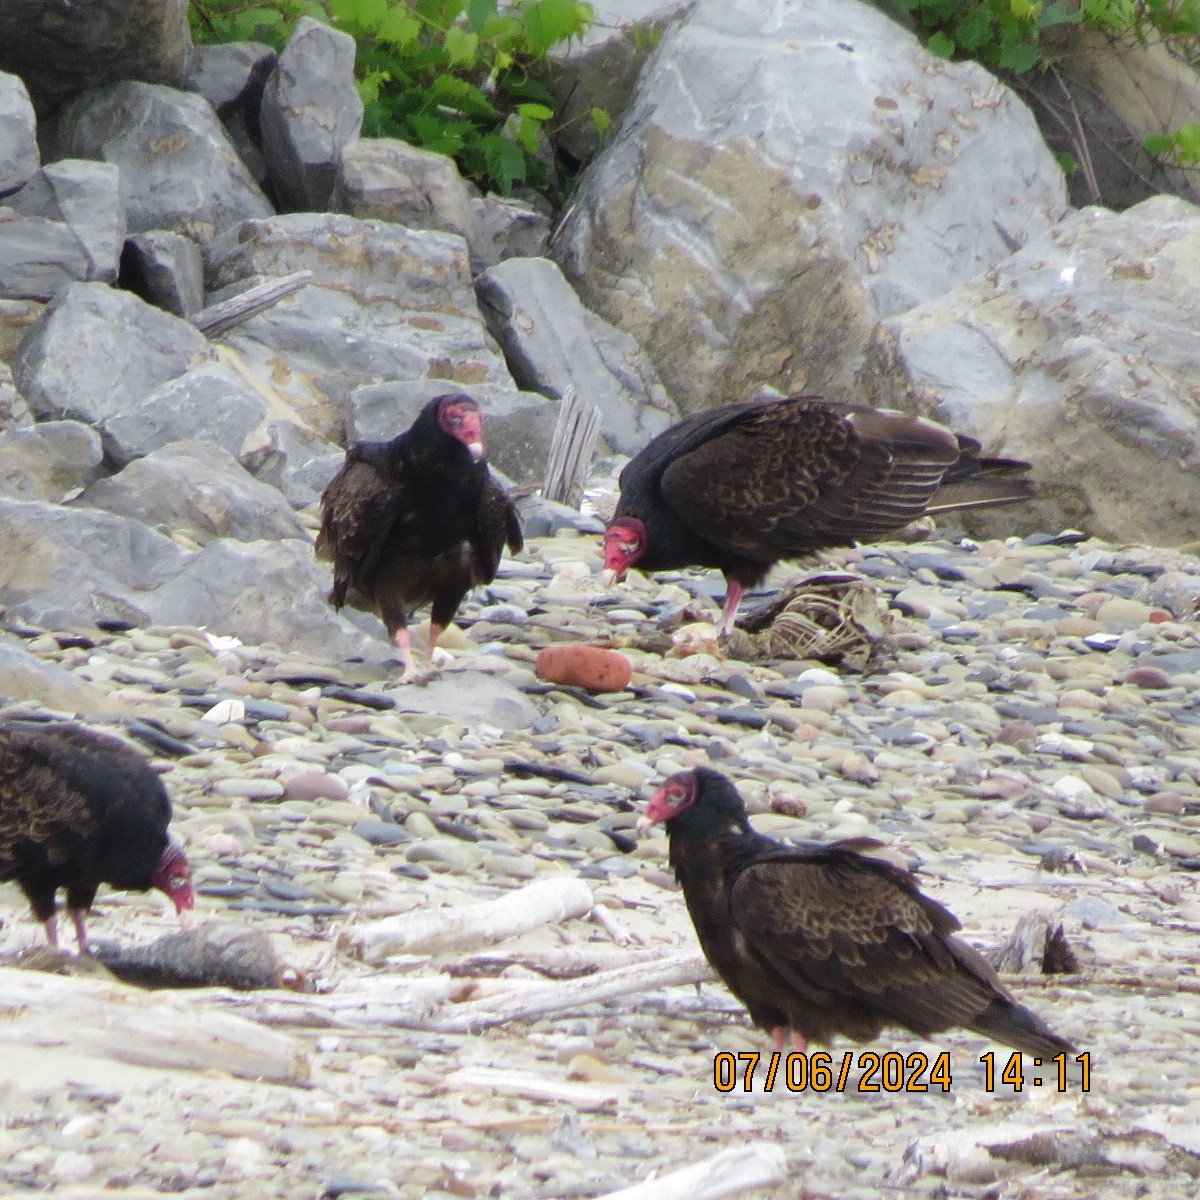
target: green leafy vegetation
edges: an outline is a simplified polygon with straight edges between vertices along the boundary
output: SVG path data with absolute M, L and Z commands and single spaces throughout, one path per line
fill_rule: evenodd
M 1143 43 L 1160 37 L 1172 52 L 1195 67 L 1200 63 L 1200 0 L 1017 0 L 896 0 L 910 14 L 929 51 L 942 57 L 968 57 L 998 72 L 1022 75 L 1054 66 L 1058 44 L 1046 35 L 1059 27 L 1082 24 L 1102 31 L 1113 37 L 1129 37 Z M 1145 151 L 1171 165 L 1186 167 L 1200 166 L 1200 124 L 1187 124 L 1178 129 L 1150 135 L 1142 141 Z M 1063 165 L 1068 174 L 1080 166 L 1070 155 L 1071 162 Z
M 931 52 L 944 57 L 971 57 L 992 69 L 1021 74 L 1053 64 L 1056 47 L 1044 36 L 1055 28 L 1082 23 L 1116 36 L 1131 36 L 1143 42 L 1157 34 L 1193 63 L 1200 57 L 1200 0 L 1049 0 L 914 0 L 896 0 L 910 15 Z
M 199 41 L 260 40 L 281 48 L 301 15 L 326 21 L 356 37 L 358 84 L 365 105 L 364 135 L 394 137 L 453 157 L 466 177 L 508 195 L 519 182 L 552 191 L 555 184 L 546 135 L 555 121 L 553 98 L 532 71 L 556 46 L 587 31 L 593 21 L 591 5 L 580 0 L 519 0 L 501 7 L 496 0 L 281 0 L 268 7 L 248 0 L 192 0 L 193 31 Z M 591 109 L 590 118 L 601 135 L 611 122 L 604 109 Z
M 1161 159 L 1168 164 L 1185 168 L 1200 166 L 1200 124 L 1188 123 L 1173 131 L 1149 135 L 1143 141 L 1143 148 L 1150 154 Z

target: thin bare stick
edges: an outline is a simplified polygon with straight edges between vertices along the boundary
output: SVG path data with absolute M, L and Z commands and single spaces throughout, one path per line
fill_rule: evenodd
M 782 1182 L 788 1165 L 783 1149 L 774 1143 L 757 1142 L 731 1148 L 685 1168 L 601 1196 L 597 1200 L 716 1200 L 745 1193 Z
M 550 449 L 542 490 L 543 498 L 579 508 L 600 427 L 600 414 L 596 406 L 580 401 L 573 388 L 567 387 L 559 403 L 559 414 Z
M 1083 991 L 1097 987 L 1131 988 L 1139 990 L 1200 995 L 1200 979 L 1158 979 L 1136 975 L 1097 974 L 1062 976 L 1025 976 L 1013 977 L 1017 988 L 1041 987 L 1046 988 L 1061 988 L 1065 991 Z
M 518 1020 L 527 1020 L 636 992 L 664 987 L 704 982 L 714 978 L 712 969 L 700 954 L 685 954 L 647 963 L 638 963 L 574 980 L 525 989 L 509 998 L 493 998 L 461 1004 L 451 1015 L 418 1026 L 440 1032 L 473 1032 Z
M 302 289 L 313 281 L 313 272 L 305 270 L 284 277 L 268 280 L 224 301 L 206 308 L 187 319 L 210 339 L 215 339 Z

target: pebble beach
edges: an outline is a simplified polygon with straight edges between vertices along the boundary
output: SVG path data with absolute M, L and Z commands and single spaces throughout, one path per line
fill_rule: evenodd
M 1090 1056 L 1089 1091 L 1027 1076 L 1020 1091 L 998 1079 L 1008 1050 L 962 1032 L 927 1043 L 893 1030 L 869 1050 L 948 1057 L 953 1082 L 923 1091 L 860 1091 L 859 1047 L 836 1043 L 831 1059 L 855 1052 L 844 1089 L 790 1091 L 782 1078 L 719 1090 L 713 1060 L 770 1048 L 719 983 L 657 989 L 471 1035 L 395 1027 L 277 1027 L 302 1048 L 308 1079 L 291 1085 L 15 1049 L 0 1066 L 0 1191 L 9 1196 L 269 1198 L 354 1196 L 563 1198 L 602 1196 L 754 1141 L 782 1148 L 786 1178 L 753 1194 L 783 1197 L 1182 1197 L 1199 1187 L 1200 886 L 1200 560 L 1184 551 L 1114 546 L 1069 535 L 977 542 L 934 539 L 833 552 L 824 561 L 865 578 L 887 603 L 892 630 L 866 674 L 806 660 L 764 663 L 634 649 L 680 610 L 719 616 L 721 577 L 711 572 L 666 573 L 602 589 L 597 538 L 567 528 L 503 562 L 495 584 L 471 597 L 442 643 L 452 658 L 430 685 L 402 687 L 388 664 L 324 661 L 180 627 L 75 632 L 4 626 L 42 664 L 104 694 L 164 775 L 195 873 L 200 916 L 249 924 L 285 938 L 316 993 L 380 972 L 342 948 L 355 925 L 400 913 L 491 900 L 537 880 L 567 875 L 586 880 L 599 909 L 495 945 L 494 985 L 545 977 L 523 962 L 581 949 L 613 963 L 695 950 L 694 933 L 667 865 L 665 835 L 635 836 L 634 823 L 653 786 L 678 769 L 708 763 L 737 781 L 759 830 L 790 839 L 870 838 L 961 919 L 965 938 L 986 951 L 1007 941 L 1020 917 L 1038 912 L 1061 924 L 1081 971 L 1007 977 L 1016 995 Z M 542 648 L 571 640 L 621 645 L 634 671 L 626 691 L 595 694 L 542 682 L 533 667 Z M 102 891 L 91 927 L 96 938 L 147 942 L 175 928 L 158 897 Z M 17 887 L 0 888 L 0 954 L 14 955 L 40 938 Z M 489 974 L 465 952 L 406 956 L 386 969 L 411 976 Z M 5 716 L 38 710 L 10 687 Z M 802 572 L 780 566 L 769 582 L 782 586 Z M 999 1064 L 990 1082 L 980 1056 L 990 1050 Z

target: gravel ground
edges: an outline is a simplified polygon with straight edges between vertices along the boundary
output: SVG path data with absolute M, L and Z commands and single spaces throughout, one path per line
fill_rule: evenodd
M 896 616 L 888 650 L 866 676 L 807 662 L 756 664 L 628 650 L 635 672 L 630 691 L 595 697 L 541 684 L 532 667 L 539 647 L 617 633 L 634 643 L 687 603 L 716 617 L 720 577 L 700 572 L 631 579 L 600 608 L 597 538 L 539 537 L 460 613 L 466 632 L 446 639 L 454 661 L 430 687 L 400 687 L 377 665 L 309 661 L 172 627 L 83 635 L 9 627 L 37 657 L 101 688 L 124 707 L 126 727 L 154 740 L 197 877 L 200 912 L 280 934 L 319 990 L 378 973 L 336 946 L 338 931 L 419 906 L 469 904 L 563 872 L 586 880 L 612 920 L 572 919 L 491 948 L 528 959 L 575 947 L 618 960 L 638 950 L 680 954 L 696 945 L 679 893 L 666 870 L 665 837 L 633 838 L 637 809 L 657 780 L 685 766 L 709 762 L 738 780 L 759 828 L 785 838 L 876 837 L 962 920 L 967 939 L 986 948 L 1002 943 L 1025 913 L 1057 914 L 1083 974 L 1013 978 L 1014 991 L 1090 1055 L 1090 1091 L 1059 1090 L 1053 1069 L 1018 1093 L 999 1079 L 1009 1052 L 966 1033 L 927 1044 L 893 1032 L 870 1049 L 950 1057 L 950 1089 L 863 1093 L 856 1056 L 842 1093 L 765 1089 L 765 1061 L 750 1091 L 714 1087 L 714 1056 L 768 1048 L 719 984 L 661 989 L 471 1036 L 399 1028 L 287 1029 L 311 1062 L 308 1084 L 282 1087 L 210 1071 L 154 1070 L 71 1049 L 0 1047 L 0 1190 L 5 1195 L 248 1198 L 356 1195 L 544 1197 L 596 1196 L 754 1140 L 777 1143 L 787 1153 L 787 1179 L 761 1196 L 1183 1197 L 1200 1187 L 1199 955 L 1200 871 L 1200 561 L 1178 552 L 1063 539 L 888 545 L 831 556 L 873 582 Z M 146 942 L 174 928 L 160 897 L 103 893 L 92 926 L 95 937 Z M 34 944 L 39 934 L 15 886 L 0 888 L 0 955 Z M 468 956 L 457 952 L 393 963 L 387 970 L 430 976 Z M 542 978 L 526 966 L 508 964 L 491 988 Z M 996 1051 L 992 1090 L 979 1059 Z M 835 1076 L 849 1044 L 832 1047 Z

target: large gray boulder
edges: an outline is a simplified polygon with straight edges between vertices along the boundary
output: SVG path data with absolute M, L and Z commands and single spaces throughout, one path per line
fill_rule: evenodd
M 548 255 L 552 220 L 545 213 L 515 198 L 507 198 L 490 193 L 484 197 L 471 199 L 476 231 L 471 243 L 472 268 L 479 273 L 510 257 L 544 257 Z
M 33 107 L 24 83 L 16 75 L 0 73 L 0 199 L 23 186 L 39 167 L 39 154 L 36 135 L 36 121 Z
M 321 211 L 327 207 L 333 194 L 343 150 L 360 132 L 364 109 L 354 78 L 356 43 L 350 35 L 307 17 L 300 18 L 265 87 L 260 111 L 262 146 L 275 195 L 284 211 Z
M 387 656 L 391 648 L 333 612 L 323 600 L 331 581 L 327 572 L 315 562 L 309 540 L 292 539 L 277 542 L 216 540 L 200 551 L 190 551 L 138 521 L 95 509 L 0 498 L 0 603 L 9 617 L 54 629 L 69 629 L 114 619 L 141 625 L 153 623 L 197 625 L 253 643 L 274 643 L 282 648 L 326 657 Z
M 306 537 L 304 528 L 281 493 L 251 476 L 232 455 L 215 444 L 196 440 L 175 441 L 129 464 L 120 474 L 94 482 L 76 502 L 136 519 L 167 534 L 184 534 L 202 546 L 221 537 L 247 541 Z M 0 439 L 0 457 L 5 445 Z
M 212 105 L 243 162 L 261 188 L 270 189 L 269 177 L 261 145 L 261 104 L 266 82 L 274 68 L 278 57 L 273 48 L 259 43 L 246 42 L 196 46 L 190 53 L 183 88 L 201 95 Z
M 436 229 L 459 234 L 473 244 L 476 234 L 476 222 L 469 191 L 452 158 L 411 145 L 398 139 L 357 139 L 348 145 L 341 155 L 341 167 L 331 203 L 333 208 L 357 217 L 401 223 L 411 229 Z
M 615 126 L 622 120 L 636 89 L 637 82 L 651 51 L 666 28 L 693 8 L 694 0 L 593 0 L 594 23 L 584 36 L 553 47 L 547 61 L 535 68 L 555 99 L 556 120 L 553 138 L 556 148 L 582 166 L 591 161 L 604 141 L 591 116 L 592 108 L 604 109 Z
M 45 502 L 0 499 L 0 561 L 5 564 L 0 574 L 0 604 L 10 616 L 55 629 L 94 625 L 98 620 L 115 619 L 146 625 L 151 620 L 148 606 L 156 590 L 181 571 L 188 552 L 138 522 L 95 510 L 75 509 Z
M 491 385 L 516 390 L 500 352 L 485 328 L 475 299 L 466 242 L 456 235 L 331 214 L 297 214 L 242 224 L 206 249 L 210 304 L 264 279 L 310 269 L 315 278 L 308 287 L 226 335 L 224 342 L 237 348 L 248 365 L 283 395 L 318 436 L 327 441 L 342 441 L 350 391 L 364 384 L 383 381 L 437 379 L 449 390 L 460 384 Z
M 0 297 L 49 300 L 71 281 L 116 282 L 126 226 L 118 169 L 112 165 L 81 160 L 61 160 L 35 172 L 24 187 L 6 198 L 0 209 Z
M 20 300 L 0 298 L 0 363 L 10 364 L 14 361 L 21 342 L 32 327 L 36 324 L 46 307 L 44 302 L 30 299 Z
M 0 435 L 0 494 L 15 499 L 59 502 L 95 481 L 102 470 L 103 456 L 100 438 L 90 427 L 74 421 L 46 421 L 28 428 L 11 430 Z
M 151 605 L 155 621 L 166 624 L 204 625 L 214 632 L 234 635 L 251 644 L 272 644 L 288 651 L 317 655 L 323 658 L 388 657 L 391 646 L 366 634 L 330 608 L 325 600 L 333 579 L 315 560 L 309 540 L 290 539 L 276 542 L 216 541 L 189 558 L 181 571 L 156 593 Z
M 4 0 L 0 7 L 0 69 L 22 75 L 39 113 L 43 115 L 86 88 L 121 80 L 137 80 L 174 85 L 179 82 L 191 39 L 188 21 L 188 0 L 89 0 L 85 3 L 69 3 L 64 0 Z
M 569 387 L 601 410 L 601 432 L 613 450 L 632 456 L 680 415 L 663 388 L 654 369 L 632 337 L 585 309 L 555 263 L 547 258 L 509 258 L 478 277 L 476 284 L 483 314 L 505 353 L 512 376 L 521 387 L 561 399 Z
M 867 378 L 881 402 L 927 414 L 979 439 L 991 450 L 1031 461 L 1044 498 L 1020 523 L 1017 510 L 975 515 L 973 529 L 1007 533 L 1077 526 L 1113 541 L 1169 544 L 1200 539 L 1200 406 L 1197 402 L 1197 330 L 1200 326 L 1200 208 L 1173 197 L 1157 197 L 1118 215 L 1102 209 L 1082 209 L 991 271 L 958 289 L 883 324 L 874 348 Z
M 238 455 L 240 463 L 258 479 L 279 490 L 293 507 L 300 508 L 315 502 L 344 462 L 344 452 L 338 446 L 323 439 L 298 417 L 279 414 L 270 416 L 246 438 Z
M 157 388 L 197 364 L 215 359 L 215 351 L 195 327 L 132 296 L 99 283 L 74 283 L 63 289 L 28 330 L 12 363 L 15 384 L 39 419 L 71 418 L 94 426 L 125 410 Z
M 700 0 L 693 12 L 668 31 L 647 65 L 620 132 L 590 166 L 554 240 L 554 253 L 586 305 L 638 340 L 681 409 L 693 411 L 755 393 L 760 386 L 850 394 L 875 323 L 968 280 L 1050 227 L 1067 208 L 1062 173 L 1021 101 L 976 63 L 948 63 L 927 53 L 912 35 L 857 0 L 816 0 L 788 7 L 771 0 Z
M 357 441 L 387 441 L 407 430 L 427 402 L 449 390 L 462 391 L 476 401 L 483 415 L 486 456 L 491 465 L 518 483 L 540 482 L 544 476 L 558 411 L 555 403 L 538 394 L 472 386 L 448 388 L 444 382 L 424 381 L 364 385 L 351 393 L 346 435 L 347 445 Z
M 242 162 L 210 105 L 199 95 L 145 83 L 125 82 L 88 91 L 64 108 L 55 121 L 51 139 L 52 157 L 88 158 L 112 163 L 120 168 L 122 196 L 130 233 L 167 228 L 204 242 L 241 220 L 267 216 L 274 210 Z
M 0 360 L 0 433 L 32 426 L 33 418 L 28 406 L 17 390 L 13 381 L 11 369 L 6 363 Z
M 121 258 L 121 285 L 152 304 L 178 316 L 187 317 L 199 311 L 204 306 L 203 263 L 201 251 L 193 240 L 183 235 L 163 230 L 155 230 L 136 234 L 127 240 Z
M 221 363 L 203 363 L 141 396 L 132 396 L 126 401 L 118 397 L 98 425 L 103 434 L 106 457 L 115 465 L 122 466 L 172 443 L 193 437 L 214 443 L 236 458 L 246 439 L 268 416 L 268 402 L 239 372 Z

